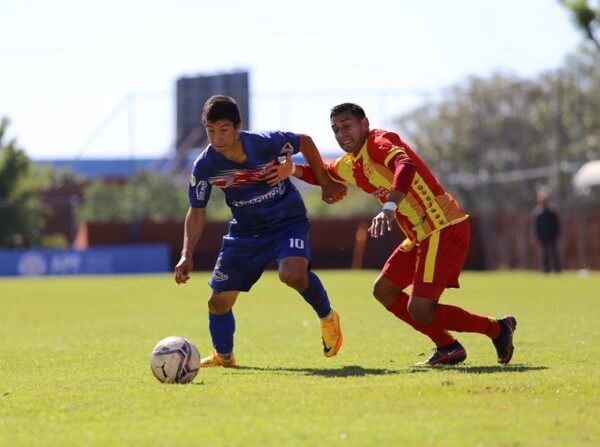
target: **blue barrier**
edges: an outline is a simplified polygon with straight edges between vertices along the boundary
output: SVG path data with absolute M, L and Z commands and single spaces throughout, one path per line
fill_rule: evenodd
M 60 249 L 18 250 L 0 250 L 0 276 L 33 276 L 56 275 L 90 275 L 113 274 L 162 273 L 171 270 L 169 248 L 167 244 L 146 244 L 142 245 L 125 245 L 96 247 L 85 250 Z

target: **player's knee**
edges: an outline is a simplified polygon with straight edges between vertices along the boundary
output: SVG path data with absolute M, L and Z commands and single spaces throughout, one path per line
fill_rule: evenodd
M 412 319 L 418 323 L 428 325 L 431 321 L 426 313 L 419 309 L 414 309 L 409 306 L 407 310 Z
M 232 307 L 232 302 L 222 300 L 214 298 L 214 296 L 211 296 L 208 301 L 208 311 L 213 314 L 217 315 L 221 315 L 225 314 L 230 311 Z
M 372 293 L 375 298 L 376 299 L 380 302 L 384 301 L 386 296 L 385 289 L 384 287 L 377 283 L 375 283 L 373 287 L 373 289 Z
M 376 300 L 386 307 L 390 305 L 400 296 L 401 290 L 397 286 L 393 285 L 387 280 L 377 280 L 374 285 L 372 293 Z
M 434 315 L 434 309 L 427 307 L 416 305 L 410 301 L 407 310 L 412 319 L 418 323 L 426 325 L 430 325 L 433 319 Z
M 280 281 L 284 283 L 288 286 L 296 290 L 302 291 L 308 287 L 306 275 L 306 271 L 302 271 L 298 269 L 287 269 L 279 272 L 279 277 Z

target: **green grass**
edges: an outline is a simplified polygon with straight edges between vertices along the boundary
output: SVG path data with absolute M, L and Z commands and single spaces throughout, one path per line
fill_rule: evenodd
M 237 323 L 236 352 L 239 368 L 202 370 L 191 385 L 164 385 L 153 377 L 148 362 L 151 349 L 158 340 L 169 335 L 182 335 L 193 340 L 203 355 L 211 351 L 206 319 L 207 273 L 196 272 L 188 286 L 176 286 L 170 275 L 12 279 L 0 279 L 0 446 L 486 446 L 600 446 L 600 377 L 599 373 L 600 276 L 597 272 L 584 279 L 573 273 L 547 277 L 535 272 L 463 273 L 461 289 L 446 292 L 441 302 L 462 306 L 471 311 L 493 316 L 513 313 L 518 319 L 513 362 L 507 368 L 497 365 L 491 341 L 479 334 L 457 334 L 470 355 L 464 365 L 431 369 L 410 366 L 429 355 L 431 342 L 389 314 L 370 296 L 376 271 L 319 271 L 334 306 L 341 314 L 345 342 L 338 356 L 327 360 L 322 356 L 318 324 L 312 311 L 297 294 L 279 283 L 273 272 L 267 272 L 249 293 L 240 295 L 235 310 Z

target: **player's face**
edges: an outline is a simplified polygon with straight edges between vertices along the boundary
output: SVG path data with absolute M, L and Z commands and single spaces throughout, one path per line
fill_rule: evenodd
M 369 121 L 364 117 L 361 121 L 355 117 L 349 112 L 344 112 L 331 118 L 331 127 L 335 138 L 341 149 L 348 153 L 358 154 L 366 139 L 369 131 Z
M 231 120 L 223 119 L 212 122 L 208 122 L 205 127 L 210 144 L 219 152 L 225 155 L 238 149 L 239 145 L 239 133 L 240 127 L 233 124 Z

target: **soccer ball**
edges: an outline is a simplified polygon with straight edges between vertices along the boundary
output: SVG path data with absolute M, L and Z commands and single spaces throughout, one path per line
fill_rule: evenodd
M 200 367 L 200 355 L 196 346 L 188 339 L 178 336 L 170 336 L 158 342 L 153 349 L 150 358 L 150 363 L 151 369 L 154 375 L 160 382 L 167 383 L 174 383 L 183 384 L 191 382 L 196 376 Z

